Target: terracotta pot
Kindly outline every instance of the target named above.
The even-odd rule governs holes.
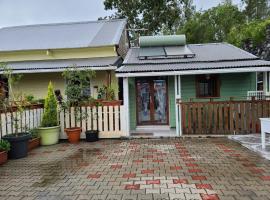
[[[28,142],[28,152],[40,146],[40,138],[32,138],[34,139],[30,139]]]
[[[0,154],[0,165],[1,165],[7,162],[8,155],[6,151],[1,151]]]
[[[82,129],[79,127],[75,127],[73,128],[66,128],[65,131],[68,137],[68,140],[69,142],[75,144],[73,143],[78,143],[80,140],[80,136]]]

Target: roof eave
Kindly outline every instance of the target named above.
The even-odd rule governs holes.
[[[261,72],[270,71],[270,66],[266,66],[260,67],[248,66],[250,67],[245,67],[221,69],[213,69],[193,70],[187,70],[177,71],[173,70],[169,71],[141,72],[118,72],[116,73],[116,77],[137,77],[156,76],[166,76],[185,75],[190,75],[209,74],[215,74],[232,73],[236,73],[255,72]]]
[[[15,74],[26,74],[43,73],[52,73],[63,72],[72,67],[65,67],[61,68],[54,68],[44,69],[46,68],[38,69],[23,69],[13,70],[12,73]],[[95,67],[88,66],[84,67],[76,67],[76,69],[83,70],[90,69],[88,70],[99,71],[116,70],[117,68],[117,66],[97,66]],[[0,71],[0,74],[3,74],[3,71]]]

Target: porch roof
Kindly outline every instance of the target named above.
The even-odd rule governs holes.
[[[13,71],[13,73],[42,73],[57,72],[61,72],[65,70],[66,69],[71,68],[75,66],[78,68],[84,69],[86,68],[98,71],[103,70],[115,70],[119,64],[121,64],[122,60],[120,56],[116,56],[114,57],[87,58],[79,59],[69,59],[53,60],[31,61],[9,62],[7,64]],[[0,69],[0,74],[4,72]]]
[[[249,71],[253,71],[270,70],[270,62],[268,61],[261,60],[257,57],[249,53],[230,44],[226,43],[212,43],[208,44],[192,44],[188,45],[189,49],[196,55],[192,58],[177,58],[155,59],[139,59],[139,52],[140,48],[132,48],[130,49],[126,58],[123,63],[123,66],[116,70],[117,76],[121,77],[130,76],[140,76],[141,73],[143,77],[147,72],[154,74],[157,73],[162,73],[163,75],[184,74],[192,74],[196,73],[200,74],[207,73],[229,73]]]

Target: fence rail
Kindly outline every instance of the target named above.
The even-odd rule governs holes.
[[[125,135],[126,128],[125,125],[125,118],[124,107],[121,105],[107,105],[105,104],[101,106],[88,106],[86,105],[79,108],[81,113],[85,112],[87,117],[86,117],[79,121],[75,120],[74,107],[67,111],[61,111],[59,114],[59,119],[61,128],[60,137],[62,139],[67,139],[64,129],[75,126],[82,127],[82,131],[81,138],[85,138],[84,132],[87,130],[100,130],[100,138],[118,138]],[[0,138],[5,135],[15,133],[16,127],[18,130],[18,132],[22,132],[26,131],[30,129],[39,127],[41,123],[43,111],[43,104],[38,106],[32,106],[26,107],[24,111],[21,113],[15,108],[10,109],[4,112],[0,112]]]
[[[35,128],[40,126],[43,112],[43,105],[30,105],[32,106],[27,106],[25,107],[23,112],[18,112],[18,109],[15,107],[10,108],[5,111],[1,110],[0,115],[0,135],[1,137],[7,134],[11,134],[16,132],[16,128],[19,132],[24,132],[30,129]]]
[[[260,132],[260,123],[259,118],[266,117],[270,117],[270,101],[266,100],[248,100],[246,101],[229,101],[207,102],[180,102],[179,105],[181,109],[182,128],[183,134],[241,134],[256,133]]]
[[[70,110],[60,113],[61,135],[61,139],[66,139],[66,135],[64,132],[65,127],[66,128],[78,126],[76,127],[82,127],[82,132],[84,133],[87,130],[100,130],[100,138],[114,138],[121,137],[126,129],[125,124],[124,110],[122,105],[113,105],[109,106],[84,106],[80,107],[80,114],[87,113],[85,117],[80,120],[79,121],[75,119],[75,112],[73,107]],[[85,138],[84,134],[80,137]]]

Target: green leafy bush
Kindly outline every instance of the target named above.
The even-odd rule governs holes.
[[[99,88],[98,93],[98,99],[101,99],[110,101],[115,100],[115,92],[113,88],[112,87],[108,87],[104,85],[103,87]]]
[[[62,110],[63,108],[66,112],[70,107],[74,107],[74,113],[76,122],[77,121],[79,121],[87,117],[87,112],[81,112],[80,107],[80,105],[84,102],[89,101],[90,98],[91,100],[91,96],[89,92],[90,88],[90,82],[91,78],[95,76],[95,71],[90,70],[86,69],[82,70],[81,68],[80,70],[74,66],[74,67],[63,72],[63,74],[62,74],[66,81],[66,84],[65,93],[67,97],[67,100],[61,104]]]
[[[9,151],[10,149],[10,143],[8,141],[4,140],[0,140],[0,151]]]
[[[30,129],[29,132],[31,134],[31,138],[34,139],[35,138],[39,138],[40,137],[38,131],[38,129],[36,128],[32,128],[34,129]]]
[[[47,96],[45,100],[44,108],[44,112],[41,125],[43,126],[41,127],[51,127],[59,125],[57,115],[58,114],[57,105],[57,101],[54,93],[54,89],[52,83],[50,82],[48,86],[48,91]]]

